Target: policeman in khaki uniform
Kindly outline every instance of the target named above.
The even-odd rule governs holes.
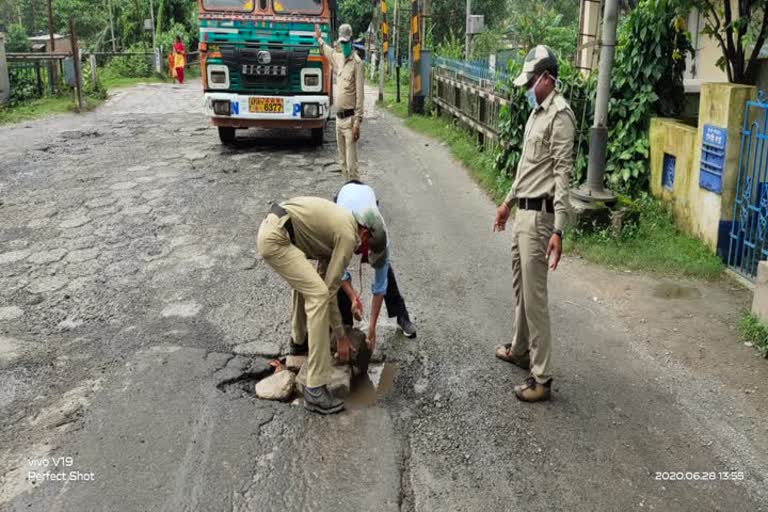
[[[337,52],[325,43],[318,26],[315,26],[315,35],[323,54],[329,61],[337,77],[335,87],[334,102],[336,110],[336,129],[338,153],[344,180],[359,180],[357,152],[357,142],[359,138],[364,109],[364,69],[363,62],[352,47],[352,27],[348,24],[344,24],[339,27],[339,45],[342,53]]]
[[[575,129],[575,117],[568,103],[556,89],[558,65],[555,55],[548,46],[538,45],[527,54],[522,72],[513,83],[520,87],[525,86],[532,111],[526,124],[521,157],[514,182],[510,191],[496,213],[493,231],[504,231],[512,207],[518,207],[512,232],[513,284],[515,299],[515,321],[512,343],[496,347],[496,357],[530,371],[530,375],[522,385],[514,387],[517,399],[529,402],[549,400],[552,380],[550,365],[551,339],[547,292],[548,263],[551,270],[556,270],[562,251],[562,233],[569,208],[568,191],[570,175],[572,171]]]
[[[340,361],[348,361],[351,344],[345,334],[337,301],[341,280],[353,254],[357,253],[367,257],[373,267],[381,266],[386,260],[387,236],[384,222],[377,209],[368,209],[353,213],[325,199],[314,197],[298,197],[274,205],[260,226],[257,237],[257,250],[267,264],[289,283],[293,290],[292,353],[309,353],[307,383],[304,389],[305,409],[322,414],[329,414],[341,411],[345,403],[332,395],[326,387],[333,362],[329,335],[332,328],[337,342],[337,350]],[[318,259],[320,272],[309,262]]]

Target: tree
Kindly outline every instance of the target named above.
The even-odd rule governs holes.
[[[726,71],[729,82],[754,85],[757,77],[758,58],[768,35],[768,0],[697,0],[693,0],[692,4],[705,16],[705,27],[702,33],[715,38],[723,54],[718,61],[718,66]],[[737,12],[733,12],[733,4],[736,4]]]
[[[31,46],[27,34],[22,25],[18,24],[11,24],[8,28],[6,44],[6,51],[11,52],[26,52],[31,50]]]

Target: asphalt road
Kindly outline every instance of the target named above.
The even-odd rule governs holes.
[[[526,375],[493,357],[493,347],[511,336],[512,311],[509,236],[490,232],[494,206],[441,144],[415,134],[369,105],[360,151],[363,177],[376,188],[391,232],[394,266],[419,335],[407,341],[388,319],[380,329],[379,346],[386,363],[383,374],[359,385],[349,411],[334,417],[311,416],[298,405],[260,401],[246,392],[249,374],[272,352],[284,350],[289,334],[289,292],[255,253],[256,231],[272,200],[300,195],[332,196],[341,183],[333,141],[314,149],[305,138],[274,132],[254,132],[236,148],[223,148],[201,113],[199,83],[182,86],[152,85],[123,90],[95,112],[0,127],[0,510],[17,511],[465,511],[768,510],[768,364],[736,340],[735,325],[750,295],[728,281],[709,283],[647,276],[602,268],[568,257],[551,277],[550,296],[554,337],[555,394],[550,404],[520,404],[511,391]]]

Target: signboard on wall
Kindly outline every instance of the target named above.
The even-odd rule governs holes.
[[[727,139],[727,132],[725,128],[705,124],[703,128],[702,147],[701,153],[699,183],[700,187],[709,191],[720,194],[722,191],[722,180],[725,163],[725,154]]]

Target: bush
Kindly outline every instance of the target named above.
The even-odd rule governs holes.
[[[7,52],[26,52],[31,51],[31,45],[28,39],[28,35],[22,25],[18,24],[11,24],[8,28],[6,36],[5,48]]]
[[[130,47],[126,52],[145,52],[147,55],[130,55],[114,57],[107,65],[103,67],[102,76],[107,79],[116,78],[150,77],[153,73],[152,66],[151,48],[143,44],[138,44]]]

